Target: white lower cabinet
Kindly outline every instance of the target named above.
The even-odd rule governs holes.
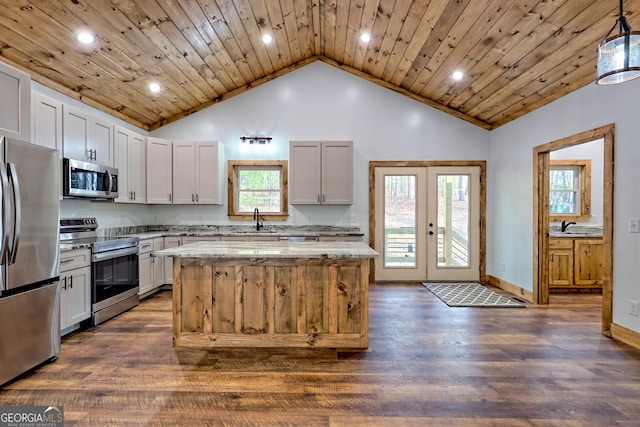
[[[362,237],[360,236],[319,236],[319,242],[362,242]]]
[[[181,245],[185,245],[191,243],[202,241],[220,241],[220,237],[218,236],[183,236],[181,241]]]
[[[164,271],[164,284],[173,284],[173,258],[163,257]],[[164,237],[164,249],[167,249],[181,246],[182,237],[178,236],[172,236],[170,237]]]
[[[279,236],[222,236],[220,241],[225,241],[229,242],[236,241],[241,242],[256,241],[279,242]]]
[[[151,252],[164,249],[164,241],[162,237],[157,238],[140,240],[138,245],[139,249],[138,259],[139,261],[139,294],[140,298],[146,297],[153,291],[154,291],[164,284],[164,269],[163,258],[151,257]]]
[[[78,249],[61,253],[60,258],[60,283],[61,287],[60,310],[60,328],[63,333],[70,331],[71,327],[91,317],[91,254],[89,249]]]

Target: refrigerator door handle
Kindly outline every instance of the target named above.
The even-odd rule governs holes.
[[[6,217],[9,217],[10,207],[8,178],[6,168],[4,162],[0,162],[0,182],[2,194],[0,196],[3,205],[2,209]],[[6,257],[8,249],[8,242],[9,236],[7,230],[6,218],[4,216],[0,221],[0,233],[1,237],[0,248],[0,264],[4,264],[6,261]]]
[[[14,264],[16,260],[21,234],[21,216],[22,218],[21,197],[18,176],[15,165],[14,163],[9,163],[9,179],[13,187],[14,203],[14,210],[15,214],[14,219],[14,224],[13,243],[10,249],[9,256],[10,254],[9,264]]]

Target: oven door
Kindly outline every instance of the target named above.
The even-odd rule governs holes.
[[[119,299],[138,292],[139,286],[138,251],[137,247],[123,249],[94,254],[92,258],[93,282],[92,296],[93,310],[97,311],[119,302]]]

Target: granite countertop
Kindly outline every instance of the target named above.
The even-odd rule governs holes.
[[[551,226],[549,232],[549,237],[558,238],[602,238],[603,234],[603,228],[598,226],[571,225],[567,228],[565,232],[560,231],[560,226]]]
[[[90,249],[92,244],[88,243],[76,243],[72,244],[66,243],[60,243],[59,247],[59,251],[61,252],[65,252],[78,249]]]
[[[255,226],[249,226],[243,225],[239,226],[227,225],[212,225],[208,226],[168,226],[164,229],[153,230],[153,229],[143,232],[121,234],[132,237],[137,237],[140,239],[149,239],[158,237],[173,236],[209,236],[213,237],[226,236],[245,236],[249,237],[254,236],[268,235],[285,236],[363,236],[358,227],[354,227],[324,226],[325,225],[309,226],[265,225],[258,231]]]
[[[160,257],[205,258],[245,258],[249,259],[260,258],[376,258],[379,254],[364,243],[357,242],[264,242],[197,242],[173,248],[152,252],[151,256]]]

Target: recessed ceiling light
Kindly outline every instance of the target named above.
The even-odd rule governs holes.
[[[81,31],[76,34],[76,38],[80,43],[85,44],[91,44],[95,42],[96,38],[94,34],[88,31]]]
[[[150,83],[148,86],[149,91],[153,93],[157,93],[160,92],[161,88],[160,84],[153,82],[154,83]]]
[[[360,37],[361,41],[368,43],[371,39],[371,37],[369,33],[362,33]]]
[[[269,34],[264,34],[262,37],[262,42],[266,44],[269,44],[273,39],[273,37]]]
[[[462,71],[458,70],[457,70],[452,73],[452,78],[457,81],[461,80],[464,76],[464,74]]]

